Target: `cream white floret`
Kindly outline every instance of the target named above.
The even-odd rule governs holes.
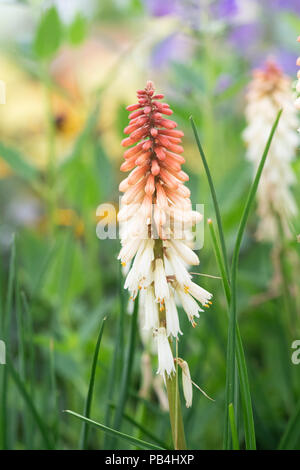
[[[156,339],[157,343],[158,361],[158,368],[157,373],[163,375],[171,376],[175,371],[174,361],[171,349],[167,335],[165,327],[161,327],[157,330]]]

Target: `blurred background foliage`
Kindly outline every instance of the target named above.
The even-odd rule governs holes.
[[[205,204],[205,218],[214,216],[209,190],[188,120],[191,114],[196,121],[215,182],[230,252],[232,248],[242,208],[252,177],[241,136],[244,126],[244,94],[253,69],[272,56],[291,78],[296,77],[297,37],[300,30],[300,8],[298,0],[239,0],[198,1],[194,0],[63,0],[51,1],[0,1],[0,79],[6,84],[6,103],[0,106],[0,159],[1,339],[5,339],[10,366],[1,366],[1,447],[14,449],[54,447],[60,449],[78,449],[81,423],[61,411],[67,408],[82,413],[87,392],[93,354],[101,321],[107,315],[96,372],[95,390],[91,415],[96,421],[112,425],[128,336],[128,314],[124,313],[125,293],[120,296],[120,273],[117,259],[119,240],[99,240],[96,236],[97,206],[106,201],[118,205],[119,166],[123,157],[120,142],[128,118],[125,106],[135,101],[135,90],[143,87],[147,79],[153,80],[158,90],[165,94],[180,128],[185,132],[184,145],[193,203]],[[262,449],[277,448],[290,419],[294,417],[300,398],[300,367],[291,363],[291,342],[299,338],[299,249],[294,240],[286,242],[284,281],[275,294],[269,290],[273,274],[270,245],[255,242],[257,218],[253,210],[242,248],[239,276],[239,320],[249,371],[258,445]],[[222,447],[227,327],[226,304],[220,280],[202,277],[203,285],[214,294],[214,304],[201,318],[197,328],[191,329],[182,313],[183,334],[179,344],[179,355],[188,360],[193,378],[216,402],[211,402],[195,390],[193,408],[183,412],[189,448],[217,449]],[[144,439],[171,444],[168,416],[153,389],[147,399],[140,398],[142,344],[138,337],[131,385],[122,430]],[[209,235],[205,227],[205,242],[200,254],[200,272],[219,275]],[[87,448],[98,449],[109,447],[110,443],[102,432],[90,430]],[[300,449],[299,421],[283,446]],[[21,381],[33,401],[41,422],[39,426],[22,394]],[[300,232],[300,219],[293,221],[295,234]],[[299,179],[300,164],[297,158],[293,168]],[[296,200],[300,200],[300,188],[294,187]],[[120,441],[113,445],[123,448],[128,445]],[[156,359],[154,354],[152,365],[155,378]],[[8,372],[12,367],[18,379]]]

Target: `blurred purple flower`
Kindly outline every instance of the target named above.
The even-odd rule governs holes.
[[[229,39],[231,43],[243,52],[251,50],[257,43],[261,37],[261,26],[257,23],[250,23],[246,24],[239,25],[234,27],[230,34]]]
[[[300,1],[298,0],[267,0],[268,6],[271,8],[275,8],[285,10],[289,10],[298,14],[300,14]]]
[[[177,1],[175,0],[144,0],[146,7],[151,15],[159,17],[177,13]]]
[[[280,50],[274,54],[277,60],[279,65],[280,65],[284,72],[292,77],[296,75],[296,61],[298,57],[298,54],[290,51],[284,50]]]
[[[156,68],[161,68],[168,65],[170,61],[181,61],[187,57],[189,52],[189,43],[188,38],[178,33],[174,33],[156,45],[153,50],[152,57],[152,65]]]
[[[194,29],[198,29],[200,21],[201,7],[198,0],[144,0],[147,9],[152,16],[159,17],[169,15],[175,15],[183,21],[187,23],[190,27]]]
[[[237,0],[218,0],[212,4],[212,13],[218,18],[229,18],[234,16],[238,13],[239,9],[238,7]]]
[[[180,0],[178,1],[178,5],[177,12],[178,10],[178,15],[182,20],[182,21],[187,23],[192,29],[197,30],[198,30],[200,26],[201,14],[201,6],[199,1],[197,0]]]
[[[260,68],[266,63],[266,59],[270,58],[274,60],[283,71],[283,72],[292,77],[296,75],[296,66],[297,54],[283,49],[271,49],[273,50],[263,52],[255,58],[252,64],[253,68]]]

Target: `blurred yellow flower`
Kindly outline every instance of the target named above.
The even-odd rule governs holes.
[[[12,173],[12,171],[10,167],[9,167],[5,161],[0,158],[0,179],[6,178],[8,176]]]
[[[80,238],[84,233],[84,224],[83,222],[75,211],[71,209],[57,209],[55,212],[55,221],[56,225],[66,227],[73,227],[75,235]]]

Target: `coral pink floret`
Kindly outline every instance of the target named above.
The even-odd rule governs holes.
[[[149,207],[153,204],[157,204],[154,213],[154,219],[158,227],[158,232],[162,233],[161,229],[166,217],[165,211],[174,205],[174,201],[189,204],[190,191],[183,184],[189,179],[187,174],[181,170],[181,166],[186,160],[180,155],[184,150],[180,141],[184,135],[182,131],[176,129],[177,123],[163,116],[171,116],[173,112],[168,104],[158,101],[164,98],[164,94],[155,94],[153,82],[148,81],[145,90],[137,90],[138,103],[127,106],[129,113],[129,125],[124,129],[124,133],[128,135],[121,143],[123,147],[130,147],[124,153],[125,160],[121,167],[121,171],[131,171],[130,175],[120,184],[120,190],[125,193],[122,200],[124,204],[128,204],[135,197],[142,203],[145,210],[151,217],[151,211]]]

